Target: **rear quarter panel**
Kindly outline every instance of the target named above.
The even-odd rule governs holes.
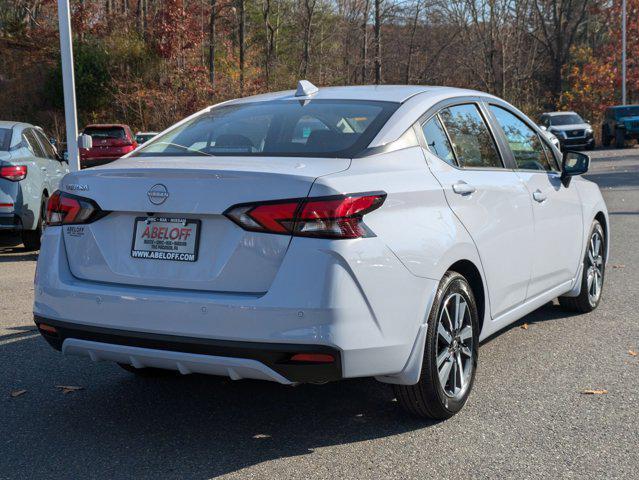
[[[428,168],[421,147],[412,147],[401,150],[353,160],[349,170],[319,178],[313,186],[310,195],[317,196],[376,191],[384,191],[388,195],[382,207],[366,215],[364,221],[375,234],[377,238],[403,265],[416,284],[420,283],[419,279],[435,280],[435,286],[452,264],[463,259],[471,260],[482,272],[480,260],[472,240],[447,204],[443,190]],[[387,321],[402,330],[413,332],[416,336],[419,325],[425,323],[430,307],[430,302],[423,302],[418,317],[400,316],[401,305],[411,301],[416,294],[424,300],[433,298],[431,290],[418,292],[404,284],[398,284],[370,276],[370,272],[365,272],[359,277],[363,290],[372,293],[368,295],[373,309],[379,312],[382,325]],[[356,274],[361,267],[357,259],[348,260]]]

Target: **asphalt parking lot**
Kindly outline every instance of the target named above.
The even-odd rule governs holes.
[[[176,478],[205,479],[222,475],[232,478],[445,478],[456,476],[480,478],[633,478],[639,473],[639,354],[639,306],[639,149],[594,151],[589,178],[600,184],[611,214],[612,246],[602,303],[597,311],[586,315],[569,314],[551,303],[482,344],[475,388],[463,412],[444,423],[429,423],[412,418],[400,411],[389,387],[368,379],[346,381],[320,386],[287,387],[264,382],[231,380],[197,376],[139,379],[114,365],[64,356],[52,350],[35,330],[32,320],[32,282],[37,255],[12,247],[0,247],[0,478]],[[57,386],[77,386],[83,389],[66,393]],[[586,390],[608,390],[606,394],[588,395],[581,393]]]

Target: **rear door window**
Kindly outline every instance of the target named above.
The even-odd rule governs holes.
[[[451,140],[454,153],[460,166],[468,168],[504,168],[494,140],[476,104],[465,104],[446,108],[440,111],[440,116]]]
[[[33,129],[28,129],[24,130],[23,134],[23,138],[27,140],[28,146],[33,154],[37,157],[42,158],[46,158],[46,155],[35,134]]]
[[[57,160],[56,152],[54,148],[49,140],[42,131],[38,130],[34,130],[35,134],[40,141],[42,147],[45,154],[45,157],[50,159]]]
[[[490,109],[505,135],[507,141],[515,159],[518,168],[528,170],[542,170],[547,171],[554,170],[544,148],[542,141],[535,131],[522,120],[510,112],[500,107],[494,105],[490,105]]]
[[[427,145],[429,151],[450,165],[455,165],[455,158],[452,147],[438,116],[437,115],[422,125],[422,129]]]

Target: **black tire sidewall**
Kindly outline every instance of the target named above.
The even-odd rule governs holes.
[[[455,272],[448,272],[443,279],[438,289],[428,321],[428,329],[424,354],[424,360],[420,382],[426,382],[425,388],[431,388],[442,410],[451,415],[457,413],[465,404],[472,389],[477,368],[478,352],[478,315],[476,303],[470,287],[463,276]],[[437,332],[439,315],[443,306],[443,301],[450,293],[460,293],[466,301],[470,310],[473,329],[473,367],[469,385],[463,397],[458,400],[447,396],[440,384],[436,360],[437,352]]]

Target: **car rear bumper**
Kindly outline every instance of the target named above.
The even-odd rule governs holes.
[[[284,344],[226,341],[111,329],[65,322],[35,316],[34,321],[39,328],[43,325],[54,327],[55,331],[40,329],[42,335],[52,347],[66,354],[86,356],[95,361],[111,361],[132,365],[137,368],[152,367],[179,371],[184,374],[198,373],[227,376],[233,379],[249,378],[274,381],[284,384],[333,381],[341,378],[341,365],[340,350],[331,347],[316,345]],[[335,361],[322,363],[295,362],[291,357],[300,354],[323,354],[332,357]]]
[[[103,344],[108,351],[115,345],[160,351],[176,351],[186,354],[258,361],[290,382],[310,381],[319,382],[343,378],[398,375],[404,370],[431,305],[439,281],[413,276],[378,238],[345,242],[294,238],[268,292],[261,294],[211,292],[113,284],[77,279],[70,271],[60,227],[50,227],[44,231],[35,282],[34,315],[49,322],[62,322],[65,329],[58,348],[65,351],[64,342],[72,338]],[[288,354],[309,352],[333,354],[337,362],[332,370],[325,366],[300,373],[298,366],[284,365]],[[263,353],[256,355],[243,353],[244,343]],[[116,352],[103,355],[98,352],[97,358],[116,359]],[[96,329],[106,329],[111,336],[95,336]],[[147,343],[148,336],[161,338],[161,344]],[[97,351],[93,345],[84,352]],[[74,345],[67,353],[79,351]]]
[[[23,228],[21,218],[17,215],[13,213],[0,213],[0,232],[21,232]]]

